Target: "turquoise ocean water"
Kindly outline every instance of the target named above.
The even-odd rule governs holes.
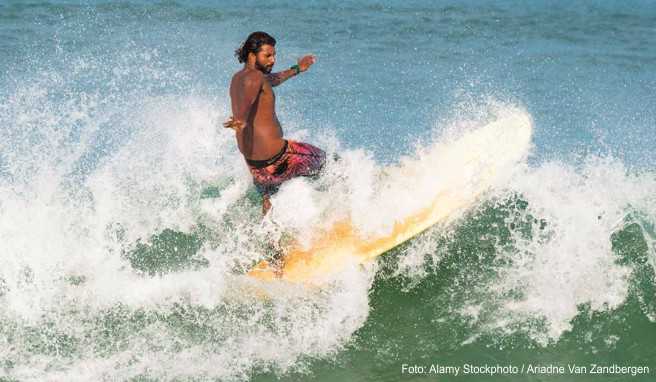
[[[434,1],[115,1],[25,1],[0,1],[0,381],[656,381],[656,17],[656,3],[649,1],[606,2]],[[384,167],[405,163],[427,164],[425,155],[455,135],[484,125],[504,115],[529,115],[535,128],[528,160],[515,166],[507,181],[450,224],[436,227],[363,268],[348,269],[322,289],[275,284],[263,286],[270,297],[264,299],[242,273],[266,254],[267,240],[292,236],[302,238],[346,215],[365,233],[384,228],[385,212],[409,209],[423,190],[412,190],[413,175],[383,182]],[[250,32],[264,29],[278,39],[276,69],[288,68],[303,54],[314,53],[318,60],[311,70],[277,88],[278,114],[287,136],[316,144],[341,157],[318,181],[295,180],[275,196],[273,213],[262,221],[258,199],[231,134],[218,124],[229,116],[228,81],[239,66],[232,52]],[[386,186],[416,193],[382,193]],[[592,364],[608,367],[603,374],[593,374]]]

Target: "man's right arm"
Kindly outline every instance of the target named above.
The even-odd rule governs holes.
[[[262,88],[264,77],[262,73],[257,71],[253,71],[246,74],[241,85],[241,89],[237,93],[237,97],[234,114],[224,125],[225,127],[234,129],[237,131],[245,127],[246,120]]]

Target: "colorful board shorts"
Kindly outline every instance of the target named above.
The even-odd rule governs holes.
[[[317,176],[324,166],[326,159],[326,155],[324,151],[310,144],[289,140],[285,140],[285,144],[280,152],[268,160],[254,160],[246,159],[257,190],[262,196],[269,195],[277,192],[282,183],[290,179],[300,176],[312,177]]]

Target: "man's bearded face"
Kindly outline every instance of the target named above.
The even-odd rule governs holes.
[[[270,73],[275,63],[275,58],[276,54],[275,47],[267,44],[261,46],[260,51],[256,55],[256,60],[255,64],[256,68],[266,74]]]

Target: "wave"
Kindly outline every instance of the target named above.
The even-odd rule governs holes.
[[[382,165],[367,148],[347,149],[330,126],[321,131],[302,130],[292,117],[288,124],[290,138],[310,141],[339,156],[317,182],[300,179],[287,183],[273,199],[274,209],[262,220],[259,202],[233,136],[219,125],[228,115],[228,100],[197,84],[190,73],[164,64],[156,51],[122,47],[103,55],[35,56],[16,77],[6,78],[0,94],[0,339],[0,364],[4,373],[20,380],[95,380],[138,377],[167,379],[192,377],[247,381],[255,374],[309,373],[315,360],[331,362],[360,343],[378,344],[386,326],[405,332],[438,330],[445,337],[421,349],[448,344],[458,347],[478,341],[500,342],[519,334],[541,347],[562,339],[584,312],[611,312],[634,298],[642,315],[654,322],[654,225],[656,217],[655,173],[627,169],[619,158],[588,157],[580,163],[548,161],[515,164],[477,208],[387,254],[379,263],[348,270],[321,290],[281,284],[258,284],[242,274],[267,253],[267,243],[291,236],[308,241],[317,227],[326,227],[347,215],[362,232],[385,231],[394,219],[411,213],[424,202],[422,189],[434,186],[446,174],[438,172],[431,156],[462,133],[507,116],[531,117],[521,106],[491,101],[477,108],[463,108],[448,120],[436,122],[435,134],[391,166]],[[407,321],[391,322],[381,312],[407,307]],[[375,351],[393,353],[404,340],[393,335]],[[463,329],[453,338],[446,334],[453,328]]]
[[[617,309],[632,293],[639,293],[645,315],[653,319],[653,259],[653,220],[656,215],[653,193],[656,183],[653,172],[632,173],[614,158],[590,158],[580,166],[550,161],[533,167],[521,162],[510,171],[508,181],[494,189],[483,204],[449,225],[438,227],[386,256],[381,264],[346,271],[337,281],[320,290],[286,285],[258,285],[241,274],[265,253],[266,242],[287,236],[308,237],[317,226],[328,225],[348,213],[362,231],[384,229],[384,220],[371,212],[372,199],[380,206],[393,205],[398,216],[411,212],[420,199],[401,196],[417,179],[413,172],[391,178],[366,150],[344,150],[331,134],[308,136],[308,131],[291,131],[295,139],[312,139],[340,157],[316,183],[301,178],[289,183],[273,198],[273,212],[261,221],[258,199],[230,135],[215,126],[227,114],[210,101],[192,97],[146,98],[132,110],[139,115],[138,128],[81,177],[73,171],[77,157],[66,151],[57,157],[74,159],[40,163],[42,150],[7,153],[10,177],[3,179],[0,230],[4,248],[1,262],[3,338],[13,344],[1,351],[11,375],[28,381],[47,377],[83,380],[111,374],[125,379],[141,375],[164,378],[200,375],[239,380],[248,379],[251,371],[280,373],[305,372],[312,359],[331,359],[352,343],[354,334],[366,324],[372,308],[369,294],[378,288],[394,288],[405,294],[441,279],[455,283],[435,291],[435,301],[448,301],[451,308],[444,312],[421,309],[422,319],[434,320],[443,315],[459,317],[469,333],[463,344],[494,333],[509,336],[519,332],[543,346],[560,338],[586,304],[592,312]],[[400,160],[407,167],[432,169],[430,151],[468,129],[475,129],[506,113],[527,113],[514,106],[495,104],[473,119],[459,118],[427,145],[418,145],[416,153]],[[636,255],[623,255],[633,244],[625,235],[643,236]],[[403,286],[375,283],[376,277],[404,279]],[[67,132],[54,129],[42,131],[45,143]],[[34,171],[15,171],[28,162]],[[193,368],[177,361],[194,358]],[[45,371],[53,363],[58,365],[59,372]],[[36,158],[16,159],[35,152]]]

